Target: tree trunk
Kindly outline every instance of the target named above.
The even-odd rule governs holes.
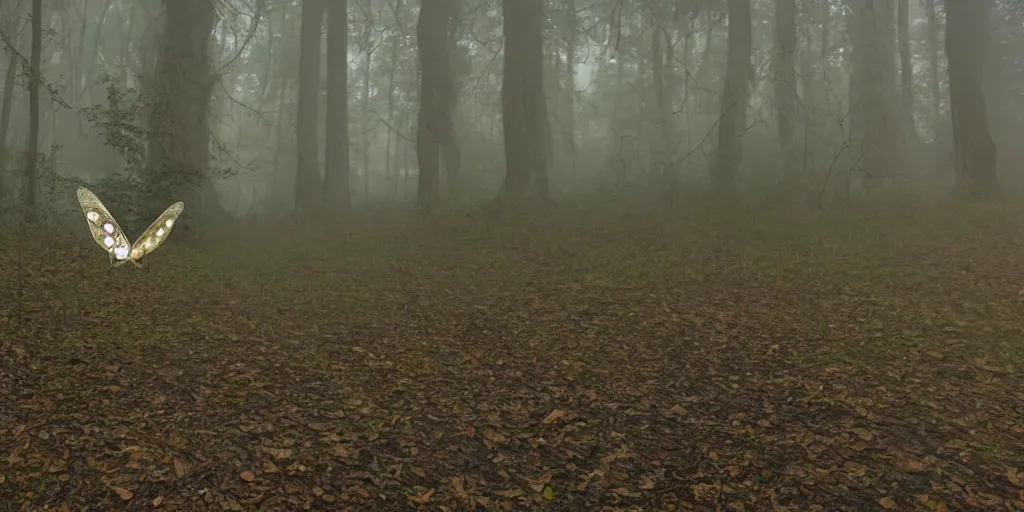
[[[775,38],[777,57],[775,63],[775,95],[779,142],[784,167],[789,168],[796,164],[794,152],[797,99],[797,86],[795,60],[797,39],[796,18],[796,0],[775,0]]]
[[[672,122],[673,107],[672,102],[671,68],[672,64],[671,58],[666,58],[666,54],[670,54],[672,45],[668,38],[665,19],[667,14],[662,9],[662,4],[652,1],[649,6],[651,12],[653,29],[651,33],[651,51],[654,88],[657,110],[656,116],[658,129],[661,133],[654,141],[655,149],[652,163],[655,171],[652,177],[652,184],[663,192],[663,197],[670,203],[675,200],[674,195],[676,191],[675,172],[672,151],[676,143],[675,131]]]
[[[956,185],[961,194],[982,199],[991,199],[998,191],[999,186],[996,174],[996,147],[989,130],[985,100],[981,82],[990,42],[989,17],[991,10],[991,0],[945,0],[947,17],[945,43],[949,78],[950,100],[952,112]]]
[[[728,29],[727,69],[724,81],[720,119],[718,129],[718,138],[712,175],[712,189],[714,194],[720,197],[728,197],[734,195],[739,165],[742,159],[742,139],[746,126],[746,117],[750,92],[749,88],[752,76],[752,33],[750,0],[727,0],[729,22]]]
[[[213,72],[209,48],[216,19],[216,12],[212,0],[164,0],[165,24],[156,61],[152,88],[154,98],[149,120],[148,192],[151,207],[162,208],[173,201],[183,199],[189,203],[193,215],[219,220],[226,215],[209,178],[210,148],[208,116],[212,94],[217,78]]]
[[[15,85],[15,81],[20,62],[14,49],[9,48],[7,52],[9,59],[8,65],[5,75],[2,102],[2,106],[0,112],[0,198],[5,194],[4,184],[4,178],[6,178],[8,168],[8,138]]]
[[[547,111],[543,75],[543,35],[544,5],[543,0],[503,0],[504,68],[501,96],[503,133],[506,162],[506,171],[503,193],[505,199],[512,207],[522,207],[530,197],[545,203],[550,201],[546,159]]]
[[[388,96],[387,117],[388,127],[386,139],[385,164],[385,176],[397,185],[397,176],[394,175],[393,162],[397,157],[397,144],[393,143],[395,120],[395,103],[396,73],[399,66],[399,51],[403,27],[401,23],[403,8],[403,0],[395,0],[394,15],[396,25],[393,29],[391,44],[390,68],[388,74]],[[393,157],[393,146],[395,149]]]
[[[419,206],[424,213],[433,213],[439,195],[441,150],[451,135],[451,109],[448,104],[452,102],[453,90],[449,34],[455,4],[453,0],[437,0],[425,3],[421,8],[417,25],[417,40],[421,70],[420,101],[417,135],[417,159],[419,168],[417,198]]]
[[[29,221],[34,221],[37,215],[38,162],[40,123],[40,83],[42,79],[41,73],[42,31],[42,0],[33,0],[32,5],[31,38],[31,50],[29,68],[29,132],[25,158],[23,190],[23,203],[25,219]]]
[[[340,207],[344,213],[349,210],[351,198],[350,185],[350,169],[348,95],[348,25],[347,0],[334,0],[328,8],[327,65],[327,107],[324,191],[330,204]]]
[[[446,40],[446,55],[444,72],[442,76],[441,127],[441,148],[447,188],[450,197],[456,197],[461,189],[462,183],[461,149],[458,145],[455,130],[455,117],[459,99],[458,79],[454,65],[454,57],[458,48],[458,21],[461,5],[460,0],[449,0]]]
[[[895,0],[854,0],[851,18],[857,28],[851,31],[853,68],[851,100],[856,125],[855,130],[862,147],[861,166],[865,177],[872,181],[884,178],[892,178],[907,168],[911,160],[908,151],[907,138],[897,84],[894,56],[896,52],[894,45],[896,39],[893,29],[895,22]]]
[[[941,89],[939,69],[939,23],[936,9],[935,0],[924,0],[926,16],[928,24],[926,34],[928,50],[929,72],[929,85],[931,96],[932,122],[936,147],[940,146],[942,121],[941,110]]]
[[[910,45],[909,8],[909,0],[897,0],[897,26],[901,76],[901,94],[905,128],[907,130],[908,140],[913,143],[917,141],[917,134],[914,116],[913,69],[913,62]]]
[[[371,37],[372,33],[372,24],[368,19],[363,37],[363,45],[365,52],[363,75],[362,129],[363,135],[362,141],[363,151],[363,192],[364,200],[369,200],[370,192],[370,173],[372,138],[372,130],[369,105],[370,101],[370,85],[372,69],[372,56],[373,50]]]
[[[295,203],[296,211],[310,213],[318,210],[322,202],[322,182],[320,177],[318,120],[321,70],[320,66],[322,31],[322,24],[327,5],[326,0],[306,0],[302,4],[301,15],[298,100],[297,113],[297,167]]]
[[[576,170],[576,135],[575,120],[576,70],[575,65],[578,25],[575,0],[567,0],[566,5],[567,22],[566,27],[566,78],[567,82],[566,91],[566,117],[565,121],[567,134],[565,142],[571,168],[571,175],[575,180]]]

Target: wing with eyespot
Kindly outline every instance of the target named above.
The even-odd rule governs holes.
[[[132,246],[131,253],[131,260],[138,261],[154,251],[166,240],[173,228],[178,218],[184,209],[184,202],[178,202],[173,204],[164,211],[138,238]]]
[[[115,220],[96,195],[84,187],[80,187],[77,191],[77,197],[87,221],[90,232],[95,242],[115,260],[122,261],[128,258],[131,247],[127,238]]]

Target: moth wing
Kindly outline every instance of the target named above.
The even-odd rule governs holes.
[[[125,260],[128,256],[131,247],[127,238],[115,220],[96,195],[83,186],[77,189],[77,197],[84,214],[93,239],[101,248],[117,260]]]
[[[173,204],[164,211],[138,238],[132,246],[131,253],[131,259],[136,262],[154,251],[166,240],[173,228],[178,218],[184,209],[184,202],[178,202]]]

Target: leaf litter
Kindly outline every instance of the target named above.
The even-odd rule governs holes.
[[[25,509],[308,510],[703,510],[1024,509],[1024,397],[1020,377],[1024,348],[1024,303],[1017,295],[1024,269],[1015,263],[1024,249],[1024,227],[993,221],[995,214],[928,231],[908,220],[785,222],[653,222],[601,216],[585,219],[562,213],[552,219],[489,226],[471,218],[324,227],[346,235],[281,243],[252,227],[215,241],[170,244],[154,260],[152,273],[101,273],[102,261],[80,237],[65,237],[46,246],[53,258],[25,266],[22,302],[0,306],[0,501]],[[16,282],[13,252],[2,253],[6,288]]]

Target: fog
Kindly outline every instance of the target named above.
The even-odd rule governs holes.
[[[13,0],[0,2],[3,90],[0,112],[0,449],[0,503],[29,508],[213,510],[705,510],[1024,509],[1024,386],[1024,266],[1024,4],[1016,0],[269,0]]]

